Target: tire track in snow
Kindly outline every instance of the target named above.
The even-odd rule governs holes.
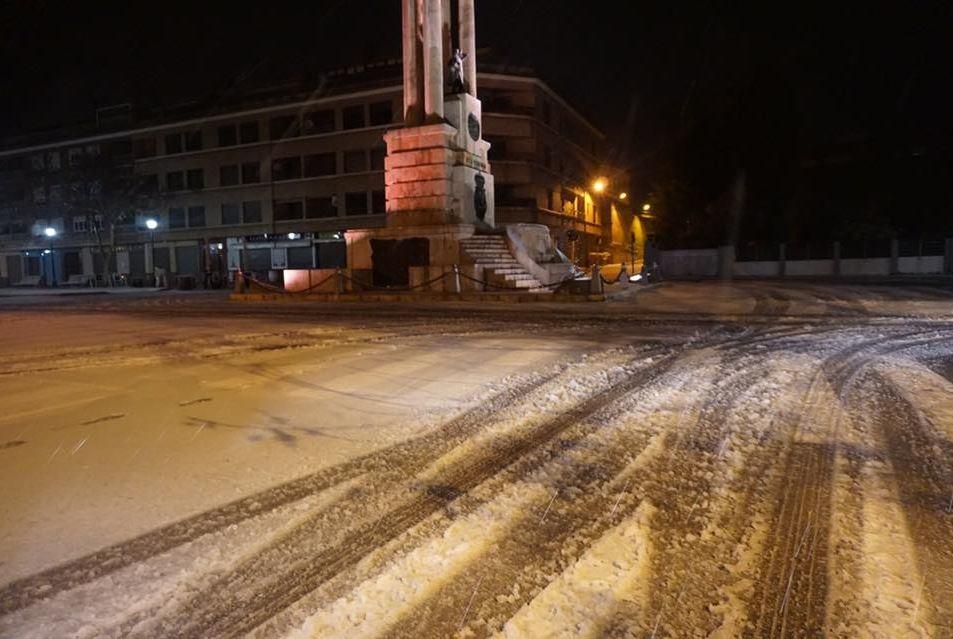
[[[835,394],[834,398],[813,397],[807,398],[808,413],[802,423],[808,423],[820,436],[819,440],[805,442],[793,440],[780,478],[779,501],[768,540],[757,591],[759,602],[749,615],[755,626],[754,637],[786,637],[794,627],[797,633],[823,634],[827,618],[828,563],[831,550],[832,500],[835,493],[834,468],[839,447],[841,420],[845,417],[837,404],[849,405],[850,388],[856,377],[872,360],[872,356],[919,346],[936,338],[920,338],[921,331],[906,331],[892,336],[861,340],[837,351],[823,361],[819,381],[828,380]],[[841,564],[852,555],[850,551],[842,553]],[[850,522],[850,516],[838,512],[837,517]],[[824,387],[816,383],[812,388],[815,394]],[[848,500],[841,504],[859,505],[857,500]],[[858,570],[848,563],[845,567],[850,573]],[[857,474],[857,467],[848,463],[848,469]]]
[[[155,530],[37,574],[14,581],[0,588],[0,615],[6,614],[134,563],[139,562],[204,535],[227,527],[259,514],[316,493],[357,476],[382,471],[395,464],[424,463],[436,452],[472,435],[497,413],[526,394],[546,383],[552,378],[535,376],[527,381],[518,382],[425,435],[406,441],[235,501],[214,509]]]
[[[631,391],[649,382],[671,365],[674,357],[669,355],[604,390],[540,425],[528,433],[520,433],[512,437],[500,437],[490,442],[486,451],[475,451],[474,459],[465,459],[439,473],[430,483],[445,488],[448,500],[434,500],[430,494],[419,494],[390,510],[376,522],[367,522],[351,530],[343,541],[291,566],[270,566],[280,574],[270,574],[267,583],[258,582],[242,592],[236,592],[233,587],[217,588],[186,604],[178,614],[166,620],[159,629],[160,634],[186,637],[237,636],[248,632],[294,603],[340,572],[351,567],[375,549],[410,529],[460,495],[464,494],[522,457],[557,437],[572,425],[584,420]]]
[[[651,384],[612,404],[590,420],[576,424],[548,449],[539,452],[569,467],[547,474],[548,494],[535,513],[475,564],[473,570],[462,573],[408,613],[387,634],[394,637],[413,637],[419,628],[425,627],[435,636],[452,636],[464,627],[467,633],[483,634],[497,630],[530,598],[547,586],[549,575],[558,575],[609,529],[618,524],[638,506],[638,485],[646,479],[650,462],[663,452],[661,431],[678,427],[658,415],[689,382],[703,384],[714,375],[710,368],[704,371],[681,360]],[[470,608],[467,623],[462,623],[456,611]],[[524,481],[526,477],[515,477],[514,481]]]
[[[939,636],[953,635],[953,528],[953,442],[939,435],[938,431],[894,385],[878,372],[871,372],[868,380],[874,393],[874,422],[885,445],[887,454],[895,473],[904,479],[897,484],[924,583],[923,600],[919,604],[925,614],[929,615]]]

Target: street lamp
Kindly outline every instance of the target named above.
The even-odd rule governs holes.
[[[608,185],[608,181],[604,178],[600,177],[593,182],[592,187],[594,191],[598,194],[603,193],[606,189]]]
[[[628,198],[628,194],[626,192],[622,192],[621,194],[620,192],[619,199],[621,200],[625,200]]]
[[[151,274],[155,280],[154,247],[155,249],[155,231],[158,227],[158,221],[153,218],[148,218],[145,223],[146,228],[150,231],[150,256]],[[157,281],[153,281],[154,286],[158,284]]]
[[[44,233],[49,240],[49,247],[48,252],[50,256],[50,283],[51,287],[56,287],[57,285],[55,270],[55,260],[53,252],[53,240],[56,236],[57,232],[55,228],[49,226],[45,228]]]
[[[645,203],[642,207],[643,212],[648,212],[651,210],[651,206],[649,203]]]

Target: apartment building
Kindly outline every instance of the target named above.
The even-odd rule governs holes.
[[[401,124],[400,64],[389,63],[328,74],[319,91],[303,91],[298,87],[277,87],[213,105],[198,104],[146,117],[114,117],[87,132],[72,130],[8,141],[0,150],[0,282],[7,285],[101,280],[111,272],[132,285],[151,282],[154,272],[191,277],[200,283],[222,283],[238,267],[266,278],[285,268],[346,266],[343,231],[384,225],[384,132]],[[594,195],[589,187],[594,177],[610,173],[615,194],[625,189],[626,173],[609,169],[602,161],[605,137],[541,80],[530,74],[480,73],[479,87],[484,106],[484,137],[493,145],[490,157],[496,181],[497,223],[529,222],[546,224],[563,251],[583,265],[601,253],[629,255],[638,219],[627,203],[608,194]]]

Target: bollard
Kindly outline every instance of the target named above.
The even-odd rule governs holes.
[[[604,294],[603,282],[602,281],[600,265],[594,265],[592,269],[592,274],[590,286],[590,295],[600,295]]]
[[[337,289],[337,293],[340,294],[344,293],[345,284],[344,281],[344,276],[342,271],[339,267],[336,270],[337,279],[336,277]]]
[[[619,277],[619,282],[623,287],[627,287],[630,282],[625,263],[623,262],[621,265]]]
[[[461,279],[460,275],[459,266],[456,264],[453,265],[454,283],[454,293],[458,294],[462,293]]]

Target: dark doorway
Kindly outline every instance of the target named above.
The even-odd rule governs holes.
[[[371,240],[373,271],[373,286],[378,287],[392,287],[396,288],[409,286],[409,268],[415,266],[428,266],[430,262],[429,255],[429,240],[425,238],[409,238],[401,240]]]
[[[74,275],[83,275],[83,268],[79,252],[73,251],[68,251],[64,253],[64,278],[67,279]]]
[[[22,278],[22,264],[20,255],[10,255],[6,257],[7,263],[7,272],[9,284],[17,284]]]

